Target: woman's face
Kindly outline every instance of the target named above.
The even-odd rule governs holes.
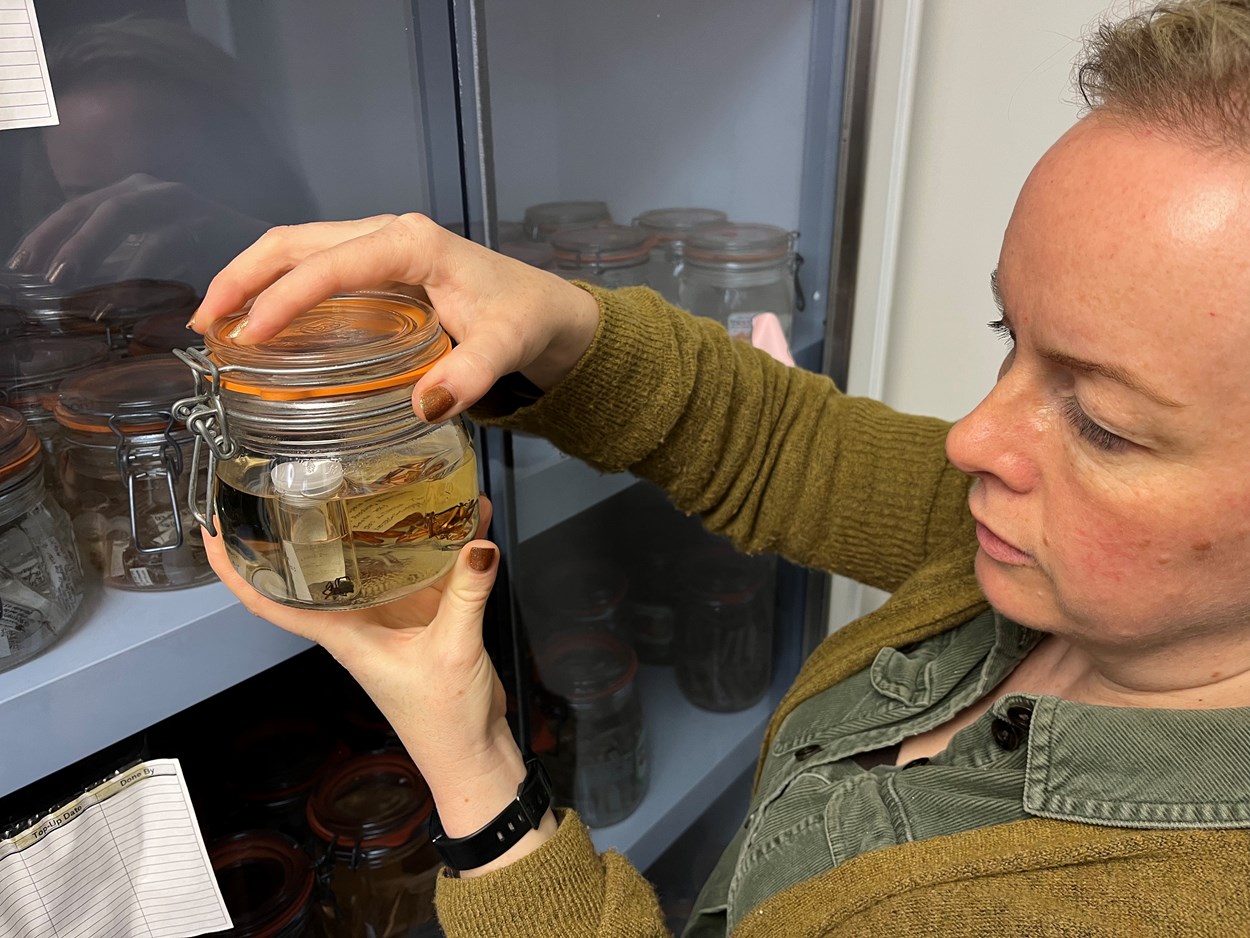
[[[1013,346],[988,397],[950,431],[946,451],[954,464],[974,477],[969,506],[978,524],[977,576],[992,605],[1018,622],[1098,646],[1148,648],[1191,634],[1244,632],[1250,605],[1250,158],[1215,155],[1095,116],[1076,125],[1040,161],[1021,192],[1003,242],[995,280]]]

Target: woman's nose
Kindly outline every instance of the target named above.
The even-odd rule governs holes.
[[[990,392],[971,412],[954,424],[948,434],[946,445],[947,458],[962,472],[984,479],[995,478],[1012,491],[1021,492],[1029,490],[1036,483],[1038,474],[1038,428],[1032,418],[1026,391],[1008,375],[1003,375]]]

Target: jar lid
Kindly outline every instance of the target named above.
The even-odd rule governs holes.
[[[314,884],[314,872],[311,858],[288,837],[277,831],[257,831],[242,832],[214,843],[207,850],[224,901],[233,922],[232,935],[238,938],[272,938],[297,919],[309,904]]]
[[[297,796],[311,789],[328,766],[344,758],[346,750],[317,720],[297,718],[274,718],[252,726],[234,739],[230,753],[235,779],[233,786],[240,797],[249,802],[269,802]]]
[[[687,259],[717,262],[754,262],[779,259],[789,256],[793,247],[793,236],[791,232],[779,227],[763,224],[742,224],[722,223],[700,226],[691,230],[685,237],[684,255]]]
[[[612,696],[629,685],[636,675],[638,664],[636,655],[631,647],[607,631],[564,632],[550,640],[538,655],[538,668],[544,684],[548,689],[574,705],[588,703]]]
[[[770,555],[746,556],[726,548],[711,548],[696,553],[687,563],[682,580],[687,591],[703,602],[719,605],[737,605],[751,601],[764,587],[768,577]]]
[[[141,354],[156,351],[165,352],[200,344],[198,338],[185,327],[190,312],[180,311],[171,311],[146,316],[135,323],[131,336],[131,354]]]
[[[25,419],[19,412],[5,407],[0,407],[0,484],[25,471],[40,452],[40,442],[34,431],[29,428]]]
[[[594,267],[628,266],[648,260],[653,240],[649,233],[639,227],[607,224],[559,230],[551,235],[550,240],[557,262],[565,266]]]
[[[728,215],[720,210],[696,208],[667,208],[650,210],[641,214],[634,219],[634,224],[648,231],[660,241],[679,240],[692,229],[702,225],[728,222]]]
[[[199,302],[196,292],[190,285],[180,281],[139,278],[91,286],[66,295],[61,302],[63,310],[88,320],[107,323],[129,323],[156,313],[169,312],[185,313],[187,318]]]
[[[429,789],[414,763],[406,753],[393,751],[368,754],[351,758],[326,775],[317,786],[307,804],[307,817],[311,830],[324,841],[339,848],[372,850],[405,846],[417,835],[433,810],[433,801]]]
[[[520,241],[509,241],[500,243],[499,252],[520,261],[541,269],[546,269],[550,267],[553,261],[554,253],[550,245],[544,242]]]
[[[41,274],[28,272],[0,270],[0,288],[6,296],[8,302],[21,305],[31,302],[41,305],[51,298],[59,300],[64,291],[48,282]]]
[[[527,232],[535,240],[544,239],[561,228],[611,221],[611,215],[606,202],[593,200],[585,201],[560,201],[541,203],[528,207],[524,214],[524,225]]]
[[[547,603],[554,612],[585,618],[600,616],[624,602],[628,588],[628,580],[622,567],[607,559],[583,559],[555,565],[542,579],[544,594],[548,597]]]
[[[128,435],[162,431],[170,425],[169,418],[146,419],[169,413],[173,403],[194,393],[195,387],[194,376],[184,364],[169,353],[117,361],[68,378],[61,384],[53,410],[56,420],[67,428],[97,432],[111,432],[110,421],[115,419],[118,430]]]
[[[414,384],[450,347],[450,341],[429,304],[401,294],[370,292],[334,296],[298,316],[281,333],[259,345],[240,345],[229,336],[245,313],[217,321],[204,337],[211,361],[223,370],[220,383],[228,390],[269,400],[295,400],[357,393]]]
[[[56,336],[19,336],[5,341],[0,347],[0,391],[50,383],[109,360],[110,352],[107,342],[99,338]]]

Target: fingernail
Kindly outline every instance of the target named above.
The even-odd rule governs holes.
[[[226,338],[233,340],[237,339],[242,334],[249,324],[249,317],[244,317],[234,326],[228,334]]]
[[[194,331],[195,317],[190,318],[185,325],[185,328],[188,330]]]
[[[8,262],[7,269],[11,271],[17,271],[24,268],[30,256],[29,252],[25,250],[21,250],[14,255]]]
[[[48,282],[51,284],[57,284],[63,276],[68,266],[68,262],[63,261],[56,266],[48,276]]]
[[[439,385],[424,392],[420,397],[420,405],[426,421],[431,423],[439,421],[455,403],[455,398],[446,387]]]
[[[496,554],[496,549],[493,547],[471,547],[469,553],[468,563],[471,569],[480,572],[484,572],[490,569]]]

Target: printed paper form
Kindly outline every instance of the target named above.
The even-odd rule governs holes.
[[[187,938],[231,928],[231,922],[209,862],[177,760],[152,760],[119,774],[10,839],[0,841],[0,937],[41,938]]]
[[[34,7],[34,0],[0,0],[0,130],[53,125],[59,122]]]

